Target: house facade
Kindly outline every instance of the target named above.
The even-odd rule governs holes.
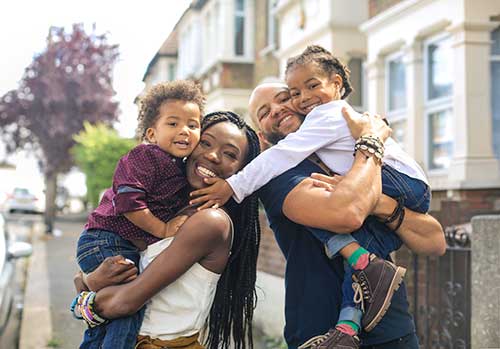
[[[330,50],[349,67],[354,90],[348,101],[357,109],[376,112],[387,116],[393,129],[393,137],[417,160],[427,173],[434,193],[430,211],[445,226],[469,222],[473,215],[500,212],[500,0],[375,0],[361,1],[325,0],[195,0],[179,20],[174,30],[148,68],[145,77],[146,86],[154,81],[188,78],[198,80],[207,96],[207,111],[229,109],[246,116],[249,96],[254,86],[262,82],[283,79],[287,58],[298,54],[311,44],[318,44]],[[259,261],[258,281],[261,293],[255,317],[257,324],[270,337],[281,337],[283,328],[284,260],[264,217],[262,216],[263,233]],[[172,43],[176,37],[176,55],[166,57],[166,42]],[[170,75],[170,64],[175,64],[175,75]]]

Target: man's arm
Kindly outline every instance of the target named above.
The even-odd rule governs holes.
[[[352,168],[336,186],[334,191],[328,191],[314,185],[314,180],[309,177],[300,183],[287,195],[283,204],[283,212],[287,218],[299,224],[322,229],[338,233],[350,233],[360,228],[366,218],[373,210],[381,193],[381,174],[380,165],[371,157],[367,157],[357,152]]]
[[[283,204],[283,212],[288,218],[297,223],[340,233],[349,233],[360,228],[366,218],[373,210],[381,194],[381,166],[374,156],[366,156],[360,152],[356,152],[352,168],[336,186],[335,191],[326,191],[313,185],[314,179],[307,179],[298,184],[287,196]],[[391,130],[379,116],[361,117],[350,108],[343,108],[342,113],[354,138],[358,138],[362,135],[369,134],[374,134],[384,141],[390,136]]]
[[[433,217],[427,214],[423,214],[412,211],[404,207],[405,215],[401,225],[396,232],[401,239],[405,244],[409,248],[414,252],[419,254],[440,256],[446,252],[446,243],[443,230],[439,222]],[[397,202],[389,196],[383,194],[380,199],[375,208],[373,214],[380,218],[388,218],[397,206]],[[389,228],[394,229],[398,222],[394,222],[387,225]]]

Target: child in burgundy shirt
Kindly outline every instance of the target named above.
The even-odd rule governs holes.
[[[140,251],[145,249],[148,245],[166,237],[173,236],[187,216],[174,217],[179,210],[187,205],[188,186],[185,175],[183,158],[189,156],[199,142],[201,120],[205,99],[199,87],[190,81],[176,81],[156,85],[149,90],[142,100],[138,118],[138,132],[146,143],[140,144],[120,159],[115,170],[112,187],[106,191],[98,207],[89,215],[87,224],[79,239],[77,246],[77,260],[81,270],[85,273],[91,272],[101,264],[106,257],[121,255],[138,266]],[[97,326],[83,314],[75,314],[78,318],[83,317],[91,325],[85,332],[80,349],[133,349],[142,320],[143,310],[131,316],[114,320],[103,326]]]

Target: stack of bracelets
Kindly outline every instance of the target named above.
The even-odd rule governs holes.
[[[360,151],[362,153],[368,158],[369,156],[373,156],[376,161],[381,165],[384,154],[384,149],[385,151],[384,145],[378,137],[374,135],[363,135],[356,141],[353,155],[355,155],[356,151]]]
[[[372,135],[363,135],[357,140],[355,144],[354,155],[358,151],[365,155],[366,158],[373,157],[377,163],[382,164],[385,149],[383,144],[379,137]],[[401,225],[404,219],[405,213],[404,206],[404,202],[401,197],[396,199],[397,201],[397,205],[395,209],[390,216],[386,219],[382,221],[385,224],[389,224],[397,221],[396,227],[392,230],[397,231]]]
[[[89,291],[84,291],[77,295],[70,306],[70,310],[75,318],[85,320],[90,327],[98,326],[107,322],[107,320],[102,318],[95,312],[94,307],[94,300],[97,292]]]

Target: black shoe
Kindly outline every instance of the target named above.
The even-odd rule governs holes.
[[[355,292],[354,301],[360,305],[363,312],[362,323],[363,329],[367,332],[371,331],[380,321],[385,314],[391,303],[392,297],[394,293],[399,287],[406,272],[405,268],[397,266],[370,253],[369,265],[365,269],[354,272],[352,276],[353,281],[353,288]]]

